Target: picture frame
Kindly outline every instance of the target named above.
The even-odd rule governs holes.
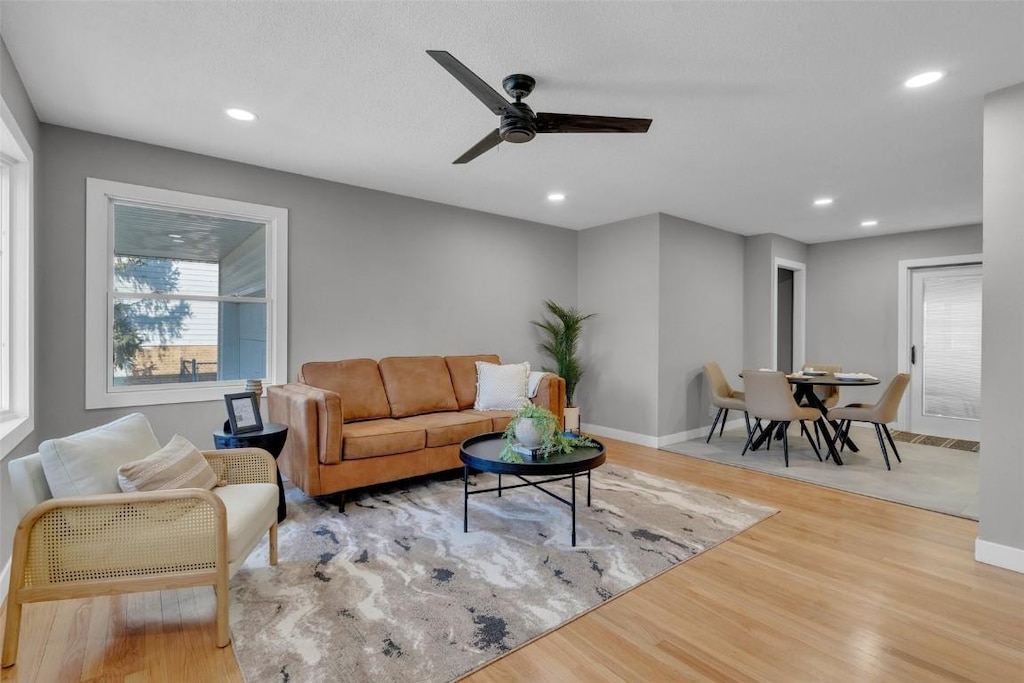
[[[224,395],[228,416],[229,425],[231,434],[239,434],[263,430],[263,424],[260,412],[258,398],[256,392],[244,392]]]

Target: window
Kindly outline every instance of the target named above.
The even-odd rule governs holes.
[[[32,240],[33,236],[32,203],[33,153],[6,104],[0,103],[0,445],[0,457],[4,456],[33,431],[32,278]]]
[[[274,383],[285,382],[287,325],[286,308],[287,210],[279,208],[89,178],[87,185],[87,408],[221,400],[224,394],[239,390],[247,378]]]

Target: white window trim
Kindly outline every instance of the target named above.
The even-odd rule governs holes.
[[[9,453],[34,430],[34,227],[33,203],[34,195],[34,154],[7,104],[0,99],[0,148],[6,156],[18,162],[10,167],[11,206],[12,210],[10,226],[10,307],[8,312],[11,333],[10,340],[10,409],[0,416],[0,459]]]
[[[92,178],[87,178],[86,227],[86,409],[167,404],[219,400],[226,394],[244,390],[245,380],[204,383],[200,386],[168,384],[113,389],[111,348],[113,267],[112,251],[113,237],[112,212],[108,209],[112,200],[131,201],[164,206],[170,209],[198,210],[240,219],[267,223],[266,257],[267,269],[266,291],[268,328],[267,351],[269,377],[264,378],[264,384],[285,383],[287,375],[287,247],[288,210],[283,208]]]

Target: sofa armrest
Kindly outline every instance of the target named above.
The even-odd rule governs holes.
[[[530,400],[536,405],[546,408],[552,412],[558,420],[558,424],[564,426],[564,411],[566,403],[565,394],[565,379],[553,373],[547,373],[539,382],[537,394]]]
[[[322,495],[318,464],[335,464],[340,462],[343,425],[343,407],[338,393],[299,383],[290,383],[268,387],[268,408],[271,421],[288,425],[289,433],[283,450],[278,459],[278,466],[285,475],[310,496]]]

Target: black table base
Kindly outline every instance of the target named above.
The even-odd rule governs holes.
[[[464,533],[468,533],[468,501],[470,495],[497,492],[499,498],[504,491],[531,486],[571,508],[571,546],[576,547],[576,473],[562,476],[550,477],[532,481],[521,475],[513,475],[524,483],[502,486],[502,474],[498,473],[498,487],[469,491],[468,482],[470,467],[464,466],[463,478],[464,482]],[[542,484],[547,484],[572,479],[571,492],[571,500],[566,499],[543,487]],[[591,507],[591,481],[590,470],[586,470],[587,484],[587,507]]]

